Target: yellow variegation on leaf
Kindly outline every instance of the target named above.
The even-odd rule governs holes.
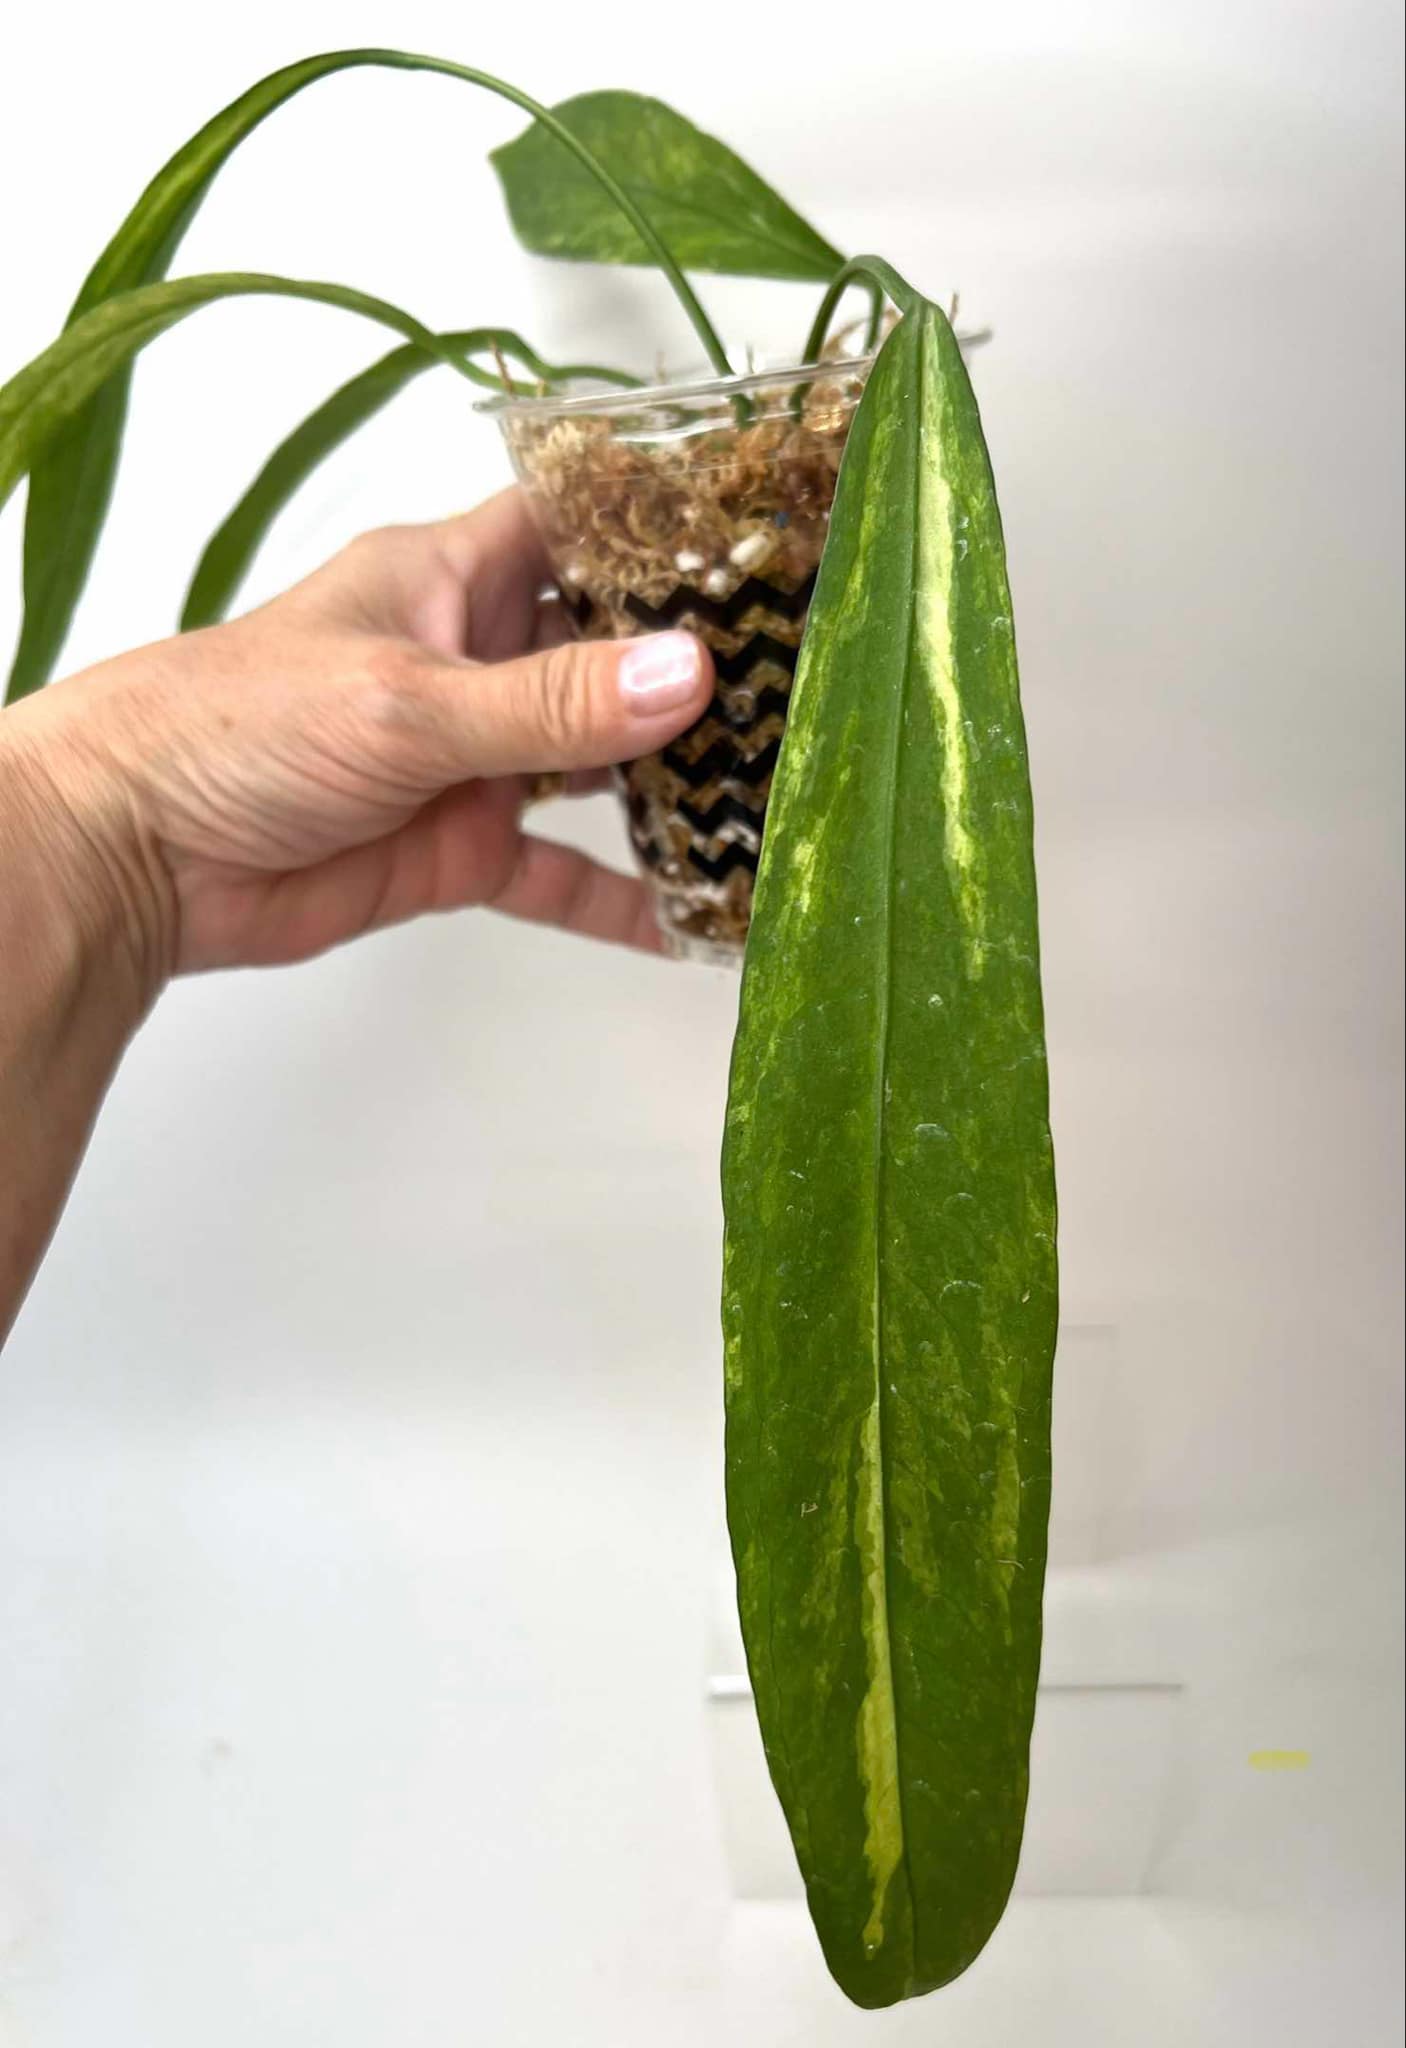
[[[875,366],[850,435],[771,800],[745,969],[724,1153],[728,1499],[743,1625],[763,1736],[829,1967],[852,2000],[878,2007],[946,1983],[972,1962],[1001,1916],[1020,1851],[1037,1672],[1048,1503],[1050,1386],[1056,1321],[1055,1194],[1047,1105],[1029,783],[1000,519],[976,404],[956,340],[940,310],[913,296]]]

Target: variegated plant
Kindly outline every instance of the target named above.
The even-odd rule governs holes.
[[[399,345],[334,394],[278,448],[203,553],[182,614],[187,627],[222,615],[272,519],[314,466],[419,372],[439,365],[495,388],[515,369],[536,389],[587,375],[628,385],[625,371],[548,366],[514,333],[488,327],[436,334],[396,306],[344,287],[247,273],[166,279],[181,238],[219,169],[253,128],[307,85],[353,65],[446,73],[509,99],[533,120],[495,159],[519,239],[543,255],[661,268],[719,372],[730,365],[685,273],[701,271],[816,281],[827,289],[801,361],[817,358],[841,291],[855,281],[898,310],[851,429],[772,795],[744,974],[724,1149],[728,1502],[747,1650],[764,1740],[830,1970],[859,2005],[882,2006],[949,1981],[979,1952],[1002,1912],[1019,1852],[1037,1671],[1049,1482],[1049,1400],[1056,1317],[1055,1198],[1047,1110],[1029,785],[1000,519],[976,403],[947,318],[876,258],[844,259],[733,153],[657,101],[594,92],[549,110],[483,72],[424,56],[369,48],[314,57],[268,77],[215,116],[154,178],[88,276],[61,337],[0,390],[0,503],[27,476],[23,625],[9,696],[40,687],[55,664],[98,543],[118,462],[132,361],[145,345],[200,307],[236,294],[290,295],[343,307],[395,331]]]

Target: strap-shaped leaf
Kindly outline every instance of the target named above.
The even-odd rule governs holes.
[[[729,1514],[746,1642],[764,1739],[831,1972],[859,2005],[881,2006],[948,1981],[972,1961],[1000,1916],[1018,1861],[1038,1660],[1048,1498],[1051,1364],[1056,1326],[1055,1195],[1048,1123],[1029,784],[1000,520],[977,409],[957,345],[941,312],[919,300],[887,341],[856,417],[845,458],[768,817],[732,1072],[724,1162]]]
[[[390,352],[339,388],[281,442],[204,549],[185,600],[180,623],[183,631],[210,624],[225,615],[271,525],[291,498],[323,460],[396,396],[411,380],[441,360],[412,344]],[[584,377],[628,387],[638,381],[619,371],[592,365],[550,366],[511,330],[484,328],[439,335],[442,349],[460,359],[465,373],[488,389],[501,389],[500,377],[478,370],[468,357],[491,348],[522,366],[539,382],[557,384]]]
[[[551,110],[625,186],[654,222],[684,269],[824,283],[845,259],[732,151],[658,100],[623,91],[599,91],[568,99]],[[653,260],[634,229],[554,137],[536,123],[490,156],[501,178],[514,230],[527,248],[546,256],[635,265]]]
[[[546,122],[555,118],[528,95],[479,69],[417,53],[368,46],[324,53],[290,64],[262,79],[215,116],[158,171],[90,272],[68,317],[71,324],[113,295],[162,279],[216,174],[243,140],[304,87],[344,70],[365,67],[435,73],[481,87]],[[99,387],[51,445],[30,478],[24,545],[24,616],[7,694],[16,698],[42,685],[56,662],[91,565],[112,493],[127,406],[129,379],[122,373]],[[607,201],[635,214],[635,236],[653,243],[653,260],[664,270],[716,364],[725,373],[727,361],[704,313],[666,245],[605,169],[597,171]],[[592,172],[566,152],[590,183]]]
[[[217,273],[150,285],[110,298],[86,314],[0,389],[0,508],[22,478],[83,411],[92,394],[115,374],[125,369],[142,348],[201,307],[232,297],[277,296],[323,303],[367,317],[402,334],[422,352],[467,374],[463,365],[429,328],[393,304],[337,284],[294,280],[260,273]]]
[[[57,660],[83,588],[111,498],[128,402],[129,378],[121,374],[99,388],[50,445],[44,461],[31,473],[24,539],[24,617],[9,684],[9,697],[20,697],[44,683]],[[367,49],[327,53],[284,67],[262,80],[215,115],[157,172],[89,273],[68,316],[70,325],[114,294],[162,279],[217,173],[240,143],[277,109],[306,86],[339,70],[371,64],[424,69],[428,61],[388,51]]]

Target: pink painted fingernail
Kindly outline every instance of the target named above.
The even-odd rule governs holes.
[[[631,642],[621,658],[618,671],[619,688],[624,701],[635,715],[647,718],[681,705],[696,693],[702,663],[699,645],[690,634],[670,631]]]

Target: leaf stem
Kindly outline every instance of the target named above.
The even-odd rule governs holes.
[[[500,390],[512,396],[531,396],[536,387],[515,382],[508,365],[512,359],[521,364],[540,385],[554,386],[584,380],[598,381],[622,389],[640,389],[641,378],[610,366],[594,364],[555,365],[546,361],[519,334],[507,329],[483,328],[439,336],[440,340],[460,359],[460,367],[474,380],[489,389]],[[474,354],[492,353],[496,375],[480,369],[471,359]]]
[[[871,311],[866,347],[871,350],[877,342],[885,295],[906,313],[919,295],[886,260],[874,255],[860,255],[844,264],[829,284],[813,322],[802,352],[802,363],[817,362],[826,339],[837,306],[846,288],[861,278],[869,283],[871,292]]]
[[[870,280],[870,310],[864,345],[866,354],[872,354],[876,349],[881,337],[886,295],[881,286]]]
[[[725,377],[735,373],[719,338],[699,300],[662,237],[630,194],[558,116],[550,109],[517,88],[485,72],[447,60],[393,51],[367,53],[388,62],[394,68],[416,68],[439,72],[478,85],[518,106],[572,153],[634,227],[671,286],[715,369]]]

